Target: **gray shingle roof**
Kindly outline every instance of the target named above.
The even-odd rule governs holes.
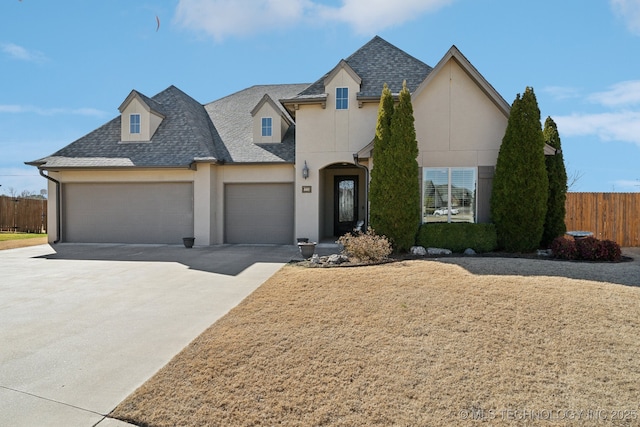
[[[265,95],[270,96],[286,118],[293,121],[277,99],[294,96],[309,85],[301,84],[254,86],[210,103],[204,106],[173,86],[151,98],[135,92],[154,109],[166,115],[150,142],[121,142],[121,116],[117,117],[102,126],[51,155],[28,163],[46,168],[63,167],[95,168],[104,167],[187,167],[194,161],[217,161],[229,163],[294,162],[295,152],[295,129],[293,125],[284,136],[282,143],[254,144],[251,111]]]
[[[137,94],[151,109],[161,114],[166,116],[164,109],[161,104],[154,100],[139,92],[134,90],[133,92]]]
[[[216,146],[223,148],[224,153],[219,153],[219,159],[228,162],[250,163],[257,162],[295,162],[295,126],[291,126],[283,138],[282,143],[258,144],[253,143],[253,119],[251,115],[252,109],[261,101],[265,94],[273,100],[280,110],[289,120],[293,121],[284,107],[279,103],[279,99],[293,97],[308,86],[308,84],[257,85],[204,105],[217,132],[216,139]]]
[[[251,111],[267,94],[286,118],[293,122],[288,112],[278,100],[309,99],[321,99],[324,93],[324,80],[331,71],[314,83],[303,84],[257,85],[207,104],[203,105],[173,86],[150,98],[138,92],[134,92],[154,110],[165,116],[150,142],[121,142],[121,120],[119,116],[51,155],[28,163],[46,168],[59,167],[84,167],[88,168],[111,167],[187,167],[194,161],[217,161],[229,163],[259,163],[282,162],[291,163],[295,161],[295,125],[291,126],[284,136],[282,143],[258,144],[254,143]],[[403,79],[407,81],[408,89],[413,92],[433,69],[377,36],[344,60],[362,79],[360,97],[379,97],[384,83],[388,84],[393,93],[401,91]]]
[[[361,91],[358,95],[364,97],[379,97],[382,91],[383,84],[387,83],[392,93],[399,93],[402,88],[403,80],[406,80],[408,89],[413,92],[432,70],[430,66],[417,59],[391,44],[378,36],[374,38],[351,55],[344,61],[362,78]],[[320,95],[325,92],[324,81],[331,71],[330,71],[321,78],[299,94],[300,97],[308,97],[312,95]]]
[[[190,165],[195,157],[209,158],[217,156],[217,151],[214,147],[212,135],[214,129],[203,106],[174,86],[170,87],[151,98],[155,108],[162,111],[165,116],[153,137],[151,142],[121,142],[121,117],[119,116],[49,156],[29,163],[46,167],[108,167],[121,166],[144,167],[180,167]]]

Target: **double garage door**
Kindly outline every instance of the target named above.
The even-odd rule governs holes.
[[[164,183],[72,183],[63,185],[62,198],[62,226],[63,242],[108,243],[182,244],[182,237],[193,236],[194,231],[193,198],[193,184],[189,182],[180,182]]]
[[[89,243],[133,243],[156,244],[181,244],[183,237],[194,236],[194,200],[193,184],[189,182],[158,183],[69,183],[62,186],[62,237],[64,242]],[[224,188],[224,242],[240,244],[291,244],[293,240],[294,218],[294,200],[293,183],[269,183],[265,184],[226,184]]]

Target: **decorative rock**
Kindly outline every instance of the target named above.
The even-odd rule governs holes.
[[[467,248],[466,250],[465,248],[464,255],[476,255],[476,251],[471,248]]]
[[[537,256],[541,256],[546,257],[552,256],[552,251],[551,249],[548,249],[544,250],[537,250]]]
[[[310,261],[315,264],[320,264],[320,258],[318,254],[313,254]]]
[[[413,255],[424,256],[428,253],[427,252],[425,248],[421,246],[412,246],[410,252]]]
[[[451,250],[447,249],[439,248],[427,248],[427,253],[430,255],[449,255],[452,253]]]
[[[348,257],[344,255],[338,254],[333,254],[328,257],[327,262],[330,264],[340,264],[348,261]]]

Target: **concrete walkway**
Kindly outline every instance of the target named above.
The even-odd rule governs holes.
[[[119,403],[161,368],[175,355],[209,326],[235,306],[287,262],[300,257],[296,246],[244,246],[228,245],[188,249],[177,246],[123,245],[82,245],[60,244],[53,247],[45,245],[0,251],[0,426],[79,426],[120,427],[128,424],[104,417]]]

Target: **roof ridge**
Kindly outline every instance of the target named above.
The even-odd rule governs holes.
[[[433,68],[427,64],[423,61],[410,54],[383,38],[376,34],[371,40],[351,54],[345,61],[349,62],[349,59],[353,57],[360,52],[364,50],[375,42],[382,43],[391,48],[397,51],[414,60],[419,62],[428,67]]]
[[[204,104],[206,106],[240,94],[240,93],[249,91],[253,89],[263,88],[270,87],[268,88],[291,86],[300,86],[305,85],[306,88],[312,83],[306,83],[285,83],[263,84],[255,84],[245,88],[240,89],[232,93],[211,101]]]
[[[409,90],[413,92],[432,70],[432,67],[377,35],[365,44],[339,63],[319,79],[299,93],[299,96],[319,95],[325,92],[325,80],[344,60],[362,80],[359,96],[370,98],[379,97],[384,83],[388,84],[393,93],[399,93],[402,87],[402,83],[406,80]]]

